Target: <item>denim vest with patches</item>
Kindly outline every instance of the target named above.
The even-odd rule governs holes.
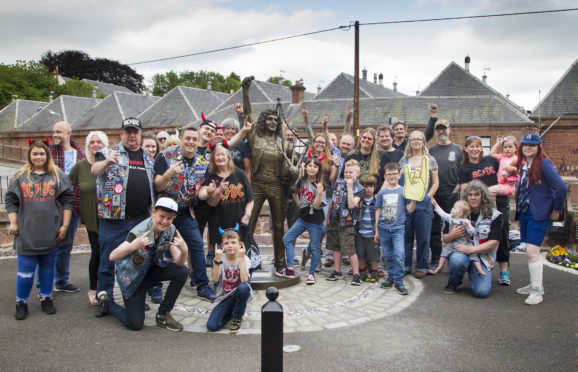
[[[162,194],[176,201],[180,208],[190,206],[197,199],[197,193],[205,179],[206,171],[208,167],[210,152],[207,151],[206,156],[202,155],[195,151],[194,160],[191,167],[186,162],[182,162],[185,167],[182,173],[170,179],[166,187],[162,192]],[[163,157],[167,165],[167,171],[174,162],[182,161],[183,157],[179,146],[162,151],[160,155]]]
[[[132,296],[141,283],[152,263],[160,267],[165,267],[169,263],[168,259],[173,259],[170,250],[170,243],[174,237],[176,229],[172,224],[167,230],[163,231],[155,241],[154,237],[153,224],[153,219],[150,217],[140,223],[129,232],[138,238],[148,231],[148,238],[151,243],[133,252],[116,262],[116,278],[122,293],[125,298]]]
[[[125,219],[127,185],[129,174],[129,156],[121,142],[115,146],[111,146],[98,151],[106,158],[110,152],[116,152],[120,154],[120,160],[116,163],[109,166],[104,173],[96,177],[97,191],[97,214],[98,218],[114,219]],[[149,181],[150,199],[152,203],[154,199],[153,188],[153,175],[154,161],[147,152],[143,150],[143,159],[146,171]],[[152,209],[152,204],[149,207],[149,216]]]

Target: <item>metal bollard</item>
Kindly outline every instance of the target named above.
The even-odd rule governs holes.
[[[278,289],[274,287],[269,287],[266,291],[266,297],[270,300],[262,306],[261,317],[261,371],[266,372],[279,372],[283,370],[283,306],[276,301],[279,295]]]

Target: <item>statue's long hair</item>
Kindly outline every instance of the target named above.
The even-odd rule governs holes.
[[[275,110],[271,110],[267,109],[269,110],[265,110],[260,114],[258,119],[255,125],[254,131],[257,136],[261,137],[265,135],[265,128],[266,124],[265,124],[267,116],[272,115],[273,115],[277,116],[277,112]],[[282,138],[282,126],[280,123],[279,117],[278,119],[278,123],[277,128],[275,132],[275,136],[281,138]]]

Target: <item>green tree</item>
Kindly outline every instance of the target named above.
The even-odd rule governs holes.
[[[275,84],[279,84],[279,77],[274,76],[267,78],[267,82]],[[282,85],[286,87],[289,87],[293,85],[291,81],[284,78],[282,78],[283,80],[281,84]]]
[[[96,90],[96,98],[105,98],[106,95],[102,94],[98,89],[91,84],[87,82],[76,79],[71,78],[66,80],[65,83],[57,86],[55,88],[53,96],[55,98],[61,95],[65,95],[83,97],[89,98],[92,97],[93,90]]]
[[[227,93],[240,89],[241,83],[239,75],[232,72],[226,77],[218,73],[201,70],[197,72],[191,71],[176,72],[172,70],[163,74],[155,74],[152,79],[152,94],[156,96],[163,96],[171,90],[178,86],[183,86],[202,89],[207,89],[209,80],[211,81],[211,90]]]
[[[12,65],[0,64],[0,108],[4,107],[12,101],[13,95],[17,95],[17,98],[22,99],[41,101],[48,101],[50,92],[55,90],[56,86],[56,82],[52,75],[44,65],[40,63],[31,61],[18,61]]]

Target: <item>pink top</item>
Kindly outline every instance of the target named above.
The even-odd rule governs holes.
[[[505,184],[511,182],[516,182],[520,179],[518,174],[510,174],[505,180],[502,176],[502,173],[505,172],[505,167],[508,166],[513,165],[517,162],[518,158],[516,155],[509,157],[503,154],[499,154],[497,158],[499,162],[498,180],[499,184]]]

